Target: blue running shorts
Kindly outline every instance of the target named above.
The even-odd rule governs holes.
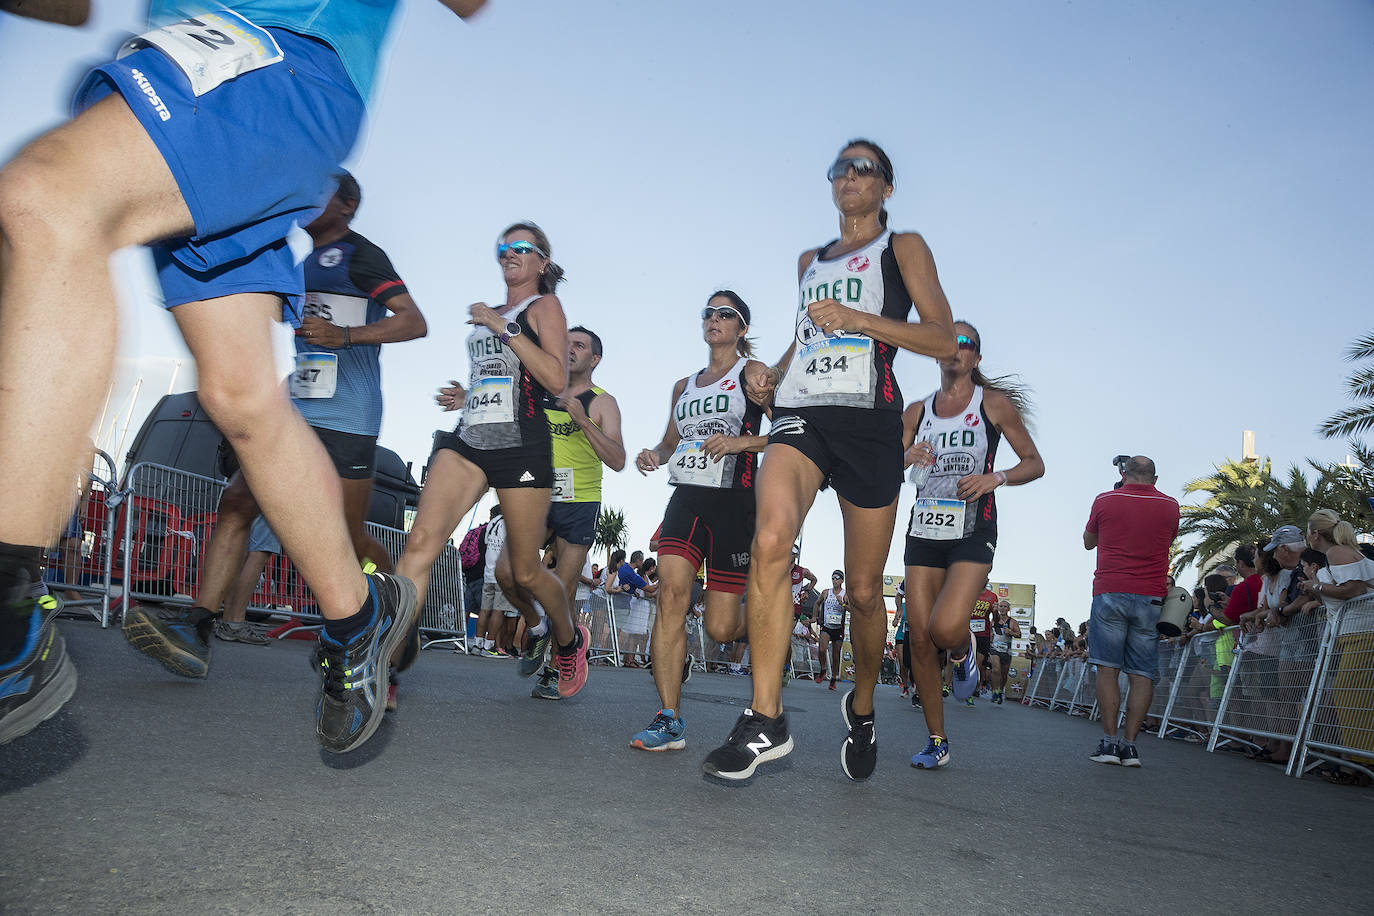
[[[269,29],[284,54],[284,60],[238,76],[197,97],[181,67],[157,48],[145,48],[92,70],[78,90],[72,108],[77,114],[116,91],[125,99],[169,167],[194,220],[195,236],[160,243],[152,247],[167,307],[244,292],[280,293],[287,302],[283,318],[298,327],[303,295],[303,271],[285,240],[293,227],[310,221],[333,190],[331,176],[350,151],[361,128],[365,107],[336,53],[322,42],[282,29]]]

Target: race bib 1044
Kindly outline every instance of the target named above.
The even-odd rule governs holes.
[[[338,357],[335,353],[315,352],[305,352],[296,354],[295,369],[290,378],[290,393],[293,398],[306,399],[320,399],[333,397],[336,390]]]
[[[723,462],[715,460],[705,452],[703,440],[680,440],[670,460],[669,465],[670,480],[675,483],[720,488],[723,474]]]
[[[959,539],[964,536],[965,515],[965,503],[961,500],[918,498],[915,502],[909,532],[909,536],[931,540],[950,540]]]
[[[867,392],[871,376],[870,369],[872,341],[869,337],[836,335],[832,337],[823,337],[801,348],[796,358],[802,370],[801,384],[809,394],[859,394]]]
[[[513,376],[492,376],[479,379],[468,393],[464,423],[469,426],[496,423],[514,423],[513,386]]]
[[[121,58],[145,47],[154,46],[178,65],[186,74],[197,97],[242,74],[282,61],[285,57],[272,35],[238,14],[227,10],[219,10],[169,24],[126,41],[116,55]]]

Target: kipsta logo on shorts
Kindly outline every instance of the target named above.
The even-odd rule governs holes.
[[[865,270],[870,266],[870,262],[867,256],[863,255],[856,255],[847,262],[846,267],[851,272],[861,272]]]
[[[321,267],[328,268],[334,267],[341,263],[343,256],[342,251],[336,247],[332,247],[322,252],[318,258],[318,262]]]
[[[719,386],[721,390],[728,391],[732,391],[736,389],[737,385],[732,379],[728,378],[722,380]]]
[[[965,425],[971,428],[976,428],[980,423],[979,417],[973,413],[967,413],[964,419]]]

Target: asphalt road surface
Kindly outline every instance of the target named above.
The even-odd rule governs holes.
[[[796,681],[784,693],[797,750],[743,787],[724,787],[703,777],[698,766],[749,701],[748,678],[697,673],[685,689],[686,751],[652,754],[628,747],[658,708],[648,671],[593,668],[586,690],[566,702],[535,701],[511,663],[428,649],[402,681],[401,707],[365,747],[341,758],[324,753],[315,742],[313,713],[318,691],[306,641],[288,641],[261,648],[216,642],[208,680],[179,680],[128,647],[119,631],[68,619],[60,622],[81,677],[76,697],[57,717],[0,750],[0,912],[7,913],[875,913],[1369,913],[1374,869],[1358,864],[1371,847],[1374,791],[1285,778],[1280,768],[1143,735],[1139,771],[1087,761],[1100,733],[1097,724],[1009,704],[968,709],[946,700],[953,762],[935,773],[909,767],[926,739],[920,714],[892,688],[880,688],[877,706],[878,768],[872,780],[850,783],[840,769],[841,691]]]

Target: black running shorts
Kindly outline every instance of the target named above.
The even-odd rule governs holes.
[[[371,479],[374,475],[375,469],[377,437],[346,433],[319,427],[312,427],[328,453],[340,478],[349,480],[358,479]]]
[[[448,449],[454,451],[480,468],[486,477],[489,485],[496,489],[516,489],[520,488],[551,489],[553,484],[552,449],[549,441],[531,446],[519,446],[501,449],[477,449],[464,442],[456,432],[439,433],[435,440],[435,450]]]
[[[945,569],[958,562],[967,562],[990,566],[993,562],[997,539],[996,529],[976,530],[964,538],[953,540],[934,540],[907,536],[904,557],[905,566],[911,566]]]
[[[755,525],[755,498],[752,489],[721,489],[684,485],[675,488],[665,513],[659,536],[659,555],[682,556],[698,569],[705,560],[707,575],[706,590],[736,594],[744,594],[750,563],[750,554]]]
[[[800,450],[824,475],[823,488],[828,485],[841,497],[859,508],[886,508],[897,499],[902,479],[903,459],[901,414],[895,411],[849,407],[824,406],[803,408],[777,408],[773,414],[768,445],[783,444]]]

